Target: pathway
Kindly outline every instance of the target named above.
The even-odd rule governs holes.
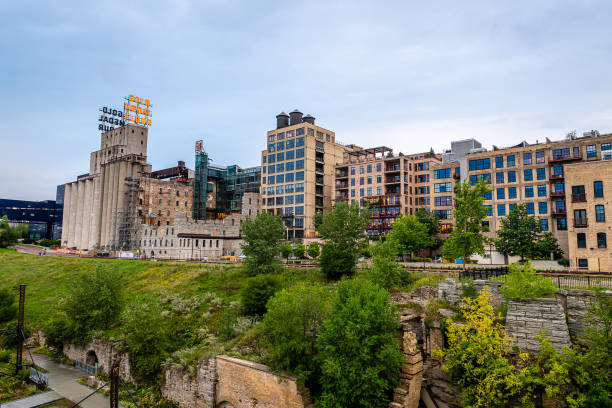
[[[6,403],[0,404],[0,408],[31,408],[36,407],[56,401],[63,398],[61,395],[54,391],[49,391],[24,398]]]

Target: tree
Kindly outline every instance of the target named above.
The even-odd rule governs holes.
[[[440,220],[434,211],[429,211],[424,209],[420,209],[416,211],[415,215],[418,221],[426,227],[428,235],[432,237],[436,236],[440,231]]]
[[[246,257],[245,262],[246,269],[251,276],[263,273],[268,273],[276,271],[280,267],[278,259],[276,257],[279,251],[279,242],[284,236],[284,226],[281,218],[265,211],[253,218],[247,217],[242,224],[242,233],[244,242],[242,250]]]
[[[482,233],[483,229],[482,222],[491,209],[484,205],[485,196],[490,190],[482,179],[472,189],[467,179],[464,182],[457,185],[457,191],[455,195],[455,209],[453,214],[455,219],[455,226],[449,237],[444,243],[442,252],[445,257],[450,258],[464,257],[464,264],[470,255],[475,253],[484,254],[484,248],[485,238]]]
[[[495,242],[496,249],[505,255],[519,255],[523,261],[526,257],[532,257],[534,251],[535,245],[538,240],[540,231],[540,221],[535,217],[527,214],[526,204],[519,204],[505,217],[501,219],[501,226],[497,233],[497,238]]]
[[[389,293],[370,281],[353,279],[340,282],[331,311],[325,322],[317,343],[322,363],[321,370],[322,393],[319,402],[321,407],[368,407],[388,405],[391,390],[397,386],[403,355],[400,351],[397,336],[399,317],[396,310],[389,302]]]
[[[386,289],[390,289],[396,286],[400,283],[402,268],[396,261],[398,253],[397,248],[394,242],[389,240],[385,241],[379,241],[373,248],[372,266],[365,272],[366,277],[373,282]]]
[[[20,234],[17,227],[11,227],[8,222],[8,218],[5,214],[0,220],[0,248],[5,248],[16,243]]]
[[[288,261],[289,255],[290,257],[293,253],[293,248],[287,243],[283,243],[280,248],[282,256]]]
[[[286,370],[296,375],[310,386],[318,387],[313,382],[318,376],[313,375],[317,370],[316,351],[316,339],[330,308],[330,293],[323,286],[300,283],[290,288],[281,290],[274,295],[267,304],[267,311],[263,318],[261,326],[264,340],[269,346],[270,366],[277,370]]]
[[[280,285],[275,276],[271,275],[259,275],[249,279],[245,287],[241,293],[241,302],[244,313],[248,315],[263,315],[266,311],[266,305],[268,301],[279,289]]]
[[[448,347],[443,350],[439,350],[434,353],[446,360],[443,368],[460,387],[462,400],[466,407],[478,408],[483,407],[504,407],[511,406],[510,402],[521,393],[521,379],[518,375],[508,356],[512,342],[505,332],[501,324],[496,322],[496,317],[490,300],[492,295],[486,285],[476,299],[464,298],[461,307],[466,322],[460,323],[447,321],[447,331]]]
[[[413,215],[401,215],[394,221],[392,229],[387,236],[388,241],[393,242],[399,252],[403,254],[411,254],[423,249],[432,242],[432,237],[428,233],[427,227],[418,221],[417,217]]]
[[[8,289],[0,289],[0,323],[11,321],[17,317],[18,308],[15,299],[15,295]]]
[[[320,247],[318,243],[316,242],[311,242],[308,247],[308,255],[313,259],[318,257],[320,253]]]
[[[295,247],[294,250],[295,256],[300,259],[301,259],[305,258],[306,248],[302,243],[298,243]]]
[[[366,239],[364,233],[368,223],[368,217],[365,212],[361,212],[357,203],[350,205],[344,201],[336,204],[329,213],[323,216],[318,224],[318,230],[320,237],[326,241],[322,249],[321,257],[319,263],[323,272],[328,279],[337,279],[344,275],[351,275],[354,271],[360,248],[364,245]]]
[[[553,259],[559,259],[563,257],[564,253],[558,242],[557,238],[553,236],[553,233],[547,231],[542,233],[539,238],[539,241],[535,243],[534,254],[534,258],[539,259],[548,259],[552,255]]]

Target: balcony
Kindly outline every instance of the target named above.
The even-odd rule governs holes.
[[[586,194],[584,193],[580,193],[582,194],[572,194],[572,202],[586,202]]]
[[[553,155],[549,161],[549,163],[556,163],[569,161],[582,160],[582,155],[583,154],[580,153],[576,154],[569,154],[557,155]]]
[[[588,223],[587,218],[578,218],[574,219],[574,227],[581,228],[587,227],[588,225]]]
[[[551,190],[550,193],[550,197],[564,198],[565,196],[565,191],[563,190],[557,191]]]
[[[564,216],[567,214],[567,210],[564,208],[555,208],[551,209],[551,215],[556,216]]]
[[[348,195],[337,195],[335,199],[335,201],[348,201]]]
[[[348,189],[349,185],[348,183],[344,182],[342,183],[337,183],[335,187],[336,187],[337,191],[339,189]]]
[[[385,168],[385,172],[399,172],[400,170],[400,165],[398,164],[394,164],[396,165],[386,166]]]
[[[549,179],[552,180],[562,180],[564,179],[564,175],[562,174],[550,174]]]
[[[393,177],[388,177],[385,179],[385,183],[388,184],[396,184],[400,183],[400,176],[397,176]]]

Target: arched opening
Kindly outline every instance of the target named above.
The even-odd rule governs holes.
[[[217,408],[234,408],[234,405],[226,401],[223,401],[217,405]]]
[[[94,366],[98,363],[98,359],[96,353],[92,350],[91,350],[87,353],[86,358],[86,364],[93,366]]]

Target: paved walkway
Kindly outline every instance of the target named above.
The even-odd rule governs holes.
[[[0,408],[32,408],[36,407],[56,401],[63,398],[61,395],[54,391],[51,391],[43,393],[37,394],[32,396],[2,404],[0,404]]]
[[[75,403],[79,402],[88,395],[92,393],[93,389],[78,383],[76,380],[87,376],[87,374],[74,367],[58,363],[46,356],[34,354],[34,358],[37,365],[46,369],[49,380],[49,387],[63,397]],[[109,398],[98,392],[94,394],[78,405],[83,408],[105,408],[110,407]],[[26,408],[21,406],[17,408]]]

